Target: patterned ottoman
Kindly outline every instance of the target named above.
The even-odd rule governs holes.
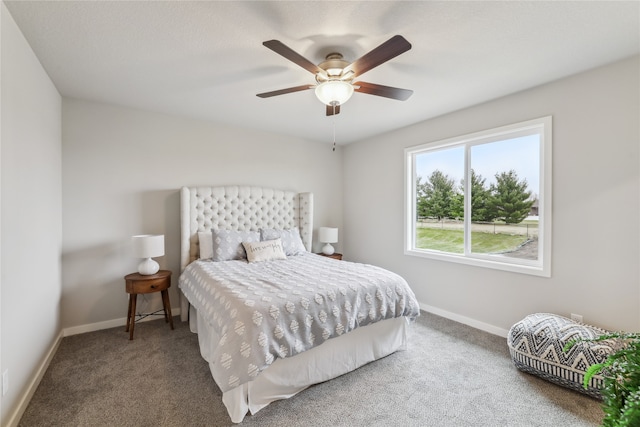
[[[579,342],[566,353],[562,350],[568,341],[578,338],[594,338],[609,332],[595,327],[579,323],[561,316],[545,313],[536,313],[526,317],[521,321],[512,326],[508,334],[507,343],[513,360],[517,368],[525,372],[530,373],[557,384],[588,395],[595,398],[601,398],[600,390],[603,383],[601,375],[594,375],[590,380],[588,390],[583,387],[584,374],[588,367],[595,363],[602,363],[615,349],[615,340],[610,340],[599,342]]]

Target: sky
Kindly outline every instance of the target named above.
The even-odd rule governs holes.
[[[486,180],[484,185],[488,188],[495,180],[495,174],[503,172],[507,172],[512,169],[516,171],[519,180],[526,179],[528,184],[528,189],[535,194],[539,194],[539,172],[540,168],[539,135],[529,135],[496,142],[471,146],[471,167]],[[437,169],[454,179],[458,185],[464,176],[464,146],[449,148],[422,153],[416,156],[416,174],[423,177],[423,182],[433,171]]]

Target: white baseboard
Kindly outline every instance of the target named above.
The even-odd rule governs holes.
[[[63,333],[61,330],[54,341],[45,358],[29,383],[26,390],[15,409],[13,413],[9,418],[6,427],[16,427],[18,424],[27,407],[39,385],[55,354],[63,338]]]
[[[117,327],[126,327],[126,319],[124,316],[123,318],[115,319],[83,325],[71,327],[63,329],[63,333],[65,337],[83,333],[90,332]],[[172,316],[176,316],[180,315],[180,308],[176,307],[171,309]],[[158,319],[158,316],[150,316],[138,321],[141,322],[149,321]]]
[[[425,311],[472,327],[505,338],[508,336],[508,330],[467,317],[431,306],[420,303],[420,308]]]

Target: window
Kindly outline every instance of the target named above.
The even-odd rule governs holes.
[[[405,253],[418,256],[549,277],[551,254],[551,117],[538,119],[405,149],[406,192]]]

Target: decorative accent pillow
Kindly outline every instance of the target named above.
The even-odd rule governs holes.
[[[242,242],[260,242],[260,233],[257,231],[214,230],[212,232],[213,260],[216,261],[221,261],[247,259],[246,254]]]
[[[271,240],[252,243],[250,242],[243,242],[242,244],[246,251],[248,262],[259,262],[264,261],[286,259],[286,256],[283,250],[281,239],[274,239],[276,240]]]
[[[208,231],[209,232],[198,232],[199,248],[199,259],[209,259],[213,258],[214,251],[213,250],[213,237],[212,232]]]
[[[295,228],[282,230],[274,229],[260,229],[261,239],[263,241],[273,240],[280,238],[282,242],[283,250],[287,256],[291,256],[300,255],[306,252],[306,249],[301,239],[300,233],[298,227],[293,227]]]

